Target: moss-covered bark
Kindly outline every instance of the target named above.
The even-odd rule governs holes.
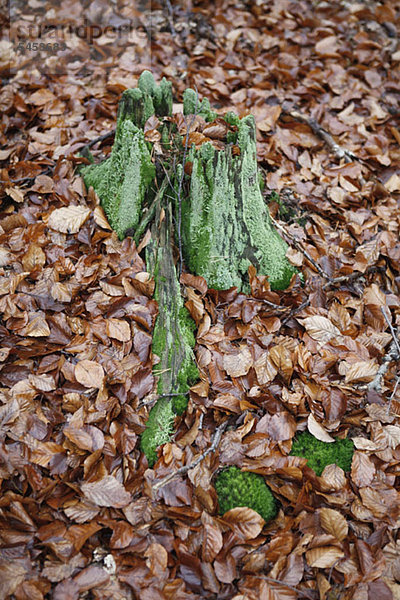
[[[256,153],[255,128],[254,118],[250,115],[240,120],[236,117],[238,131],[235,149],[239,148],[240,153],[233,156],[232,145],[227,145],[225,150],[215,150],[209,142],[197,150],[192,149],[188,158],[193,163],[190,184],[190,192],[182,202],[182,231],[184,259],[189,270],[204,277],[211,288],[225,289],[235,286],[246,289],[248,267],[253,264],[261,274],[268,274],[272,289],[286,289],[295,270],[284,257],[288,247],[273,227],[259,186]]]
[[[170,439],[175,416],[186,408],[188,386],[196,380],[197,373],[192,350],[194,343],[193,330],[194,324],[183,305],[173,258],[172,243],[174,238],[182,252],[188,271],[206,278],[209,287],[224,289],[234,286],[247,291],[247,268],[253,263],[260,273],[269,276],[271,288],[280,289],[287,287],[294,270],[285,257],[287,246],[273,228],[259,186],[256,153],[255,123],[251,115],[241,120],[232,113],[226,114],[227,132],[223,149],[217,149],[210,143],[203,144],[199,149],[187,148],[188,154],[182,152],[188,140],[176,134],[177,126],[170,117],[172,112],[172,85],[164,79],[158,87],[149,71],[139,77],[138,88],[124,91],[119,107],[114,145],[110,157],[99,164],[85,167],[82,172],[86,185],[95,188],[111,225],[122,239],[128,232],[134,235],[137,242],[155,213],[151,242],[147,248],[147,268],[155,277],[155,297],[160,307],[153,337],[153,353],[161,359],[156,368],[158,376],[158,393],[163,396],[151,410],[146,429],[142,436],[141,445],[151,465],[156,461],[156,448]],[[196,92],[189,89],[184,92],[184,109],[187,125],[193,121],[190,116],[194,113],[210,124],[217,118],[206,98],[199,102]],[[144,125],[153,114],[159,118],[161,139],[156,149],[159,157],[161,148],[163,153],[157,173],[153,160],[153,144],[145,140]],[[192,164],[192,171],[183,175],[183,154]]]
[[[155,295],[159,309],[153,334],[152,352],[160,359],[154,370],[158,378],[157,390],[160,396],[174,394],[169,397],[161,397],[150,412],[146,429],[141,438],[141,448],[146,455],[151,466],[156,462],[158,446],[169,441],[173,430],[174,417],[185,411],[188,400],[188,389],[199,377],[193,354],[195,325],[183,303],[174,263],[171,233],[172,212],[170,203],[166,205],[162,214],[161,207],[165,197],[161,196],[158,203],[154,223],[152,227],[152,239],[146,250],[147,268],[154,277],[156,282]]]

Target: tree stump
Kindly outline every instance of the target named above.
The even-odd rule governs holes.
[[[183,411],[187,403],[187,392],[197,375],[192,348],[194,344],[193,325],[183,304],[173,256],[173,242],[183,251],[178,264],[184,260],[186,269],[205,278],[209,287],[222,290],[235,286],[240,290],[248,292],[248,267],[253,264],[261,275],[267,275],[272,289],[285,289],[296,271],[285,258],[287,246],[272,225],[260,188],[256,152],[255,122],[251,115],[239,119],[233,112],[219,118],[211,109],[207,98],[200,102],[196,93],[189,88],[184,94],[184,117],[172,118],[172,86],[164,78],[158,87],[150,72],[145,71],[139,78],[138,87],[124,92],[119,106],[115,139],[110,157],[97,165],[91,165],[83,169],[84,182],[95,189],[111,225],[121,239],[129,233],[138,240],[152,220],[151,241],[146,250],[148,269],[155,278],[155,295],[159,308],[153,338],[153,353],[160,361],[153,367],[158,377],[158,393],[162,396],[150,412],[146,430],[142,436],[142,448],[152,465],[156,459],[156,448],[170,439],[175,415]],[[178,133],[183,121],[185,132]]]

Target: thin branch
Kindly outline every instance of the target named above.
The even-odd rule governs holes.
[[[343,159],[347,162],[352,162],[355,160],[360,161],[360,159],[352,152],[338,145],[330,134],[319,125],[316,120],[303,114],[292,108],[288,102],[284,102],[282,106],[282,112],[295,120],[308,125],[312,129],[313,133],[323,140],[338,159]]]
[[[397,339],[397,335],[388,316],[387,317],[386,311],[384,306],[381,306],[380,309],[390,330],[393,340],[396,346],[397,350],[400,356],[400,345]]]
[[[373,272],[376,270],[376,266],[371,266],[366,272],[362,272],[356,271],[348,275],[338,277],[331,279],[322,286],[322,289],[325,291],[333,287],[338,284],[349,283],[364,276],[369,272]],[[310,301],[311,300],[307,299],[300,305],[292,310],[290,314],[282,321],[282,325],[285,325],[287,321],[297,314],[310,305]]]
[[[227,427],[229,419],[218,426],[213,435],[212,440],[211,446],[208,448],[193,461],[190,465],[186,465],[182,467],[171,473],[153,485],[152,488],[155,491],[159,489],[164,486],[171,481],[193,469],[201,462],[205,459],[207,455],[214,451],[218,446],[221,440],[222,435]]]
[[[167,6],[168,12],[168,20],[172,35],[175,37],[177,36],[173,21],[174,15],[172,6],[170,0],[165,0]]]
[[[396,377],[396,380],[394,388],[389,398],[388,410],[388,414],[390,414],[392,401],[394,398],[398,387],[400,382],[400,375]]]
[[[300,590],[294,586],[293,586],[282,581],[268,576],[262,575],[258,575],[252,574],[251,576],[258,579],[262,579],[266,581],[271,583],[278,584],[286,588],[296,592],[299,594],[299,597],[309,598],[308,599],[312,600],[316,597],[314,595],[310,596],[309,593],[313,594],[312,593],[312,591],[309,592],[305,590]]]
[[[138,225],[135,231],[134,239],[137,246],[138,245],[140,238],[146,229],[153,217],[158,203],[165,190],[167,182],[166,179],[164,179],[154,199],[149,207],[147,211],[143,216]]]
[[[383,307],[381,307],[381,311],[389,327],[393,339],[389,347],[388,351],[382,359],[382,363],[377,372],[373,380],[368,384],[367,389],[370,390],[375,390],[380,392],[382,388],[382,381],[389,368],[390,362],[400,360],[400,347],[396,332],[393,327]],[[389,401],[389,406],[391,405],[391,401],[398,384],[396,384],[395,389]]]
[[[271,216],[270,217],[272,222],[276,228],[280,230],[290,239],[293,244],[305,257],[323,278],[330,279],[329,275],[317,264],[311,256],[293,236],[277,221]]]
[[[93,147],[95,145],[99,142],[103,141],[111,137],[115,134],[116,129],[113,129],[108,132],[92,140],[86,144],[84,144],[84,147],[89,148]]]

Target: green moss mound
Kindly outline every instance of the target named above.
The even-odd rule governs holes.
[[[314,470],[316,475],[320,476],[327,465],[335,464],[345,471],[349,471],[351,467],[352,458],[354,450],[354,442],[350,439],[338,439],[334,442],[329,443],[323,442],[317,439],[306,431],[297,435],[292,445],[291,455],[302,457],[308,459],[308,466]]]
[[[222,471],[217,477],[215,484],[220,510],[220,515],[236,507],[247,507],[254,510],[267,522],[275,517],[277,513],[277,502],[262,476],[254,473],[246,472],[241,471],[238,467],[232,466]]]
[[[174,428],[174,421],[176,414],[173,409],[173,403],[167,398],[160,398],[150,411],[145,430],[142,434],[140,443],[141,451],[146,455],[150,468],[154,465],[157,460],[157,448],[162,445],[170,441]]]

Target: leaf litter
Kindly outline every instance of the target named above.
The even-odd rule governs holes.
[[[92,45],[72,34],[69,47],[59,58],[59,76],[48,77],[51,60],[39,65],[30,54],[11,53],[13,70],[0,95],[2,113],[1,148],[0,281],[1,342],[0,353],[0,521],[0,596],[17,600],[90,597],[99,600],[131,598],[312,599],[387,599],[400,597],[399,527],[400,395],[398,360],[389,321],[396,333],[400,325],[399,160],[398,96],[399,90],[398,8],[391,3],[276,1],[246,3],[217,0],[210,15],[207,3],[174,3],[171,13],[158,7],[140,12],[140,26],[130,46],[114,44],[104,36]],[[184,272],[182,281],[186,304],[197,326],[196,356],[201,378],[191,391],[188,410],[178,422],[175,438],[160,449],[160,458],[151,471],[139,449],[139,437],[156,394],[150,340],[158,309],[144,261],[131,238],[120,242],[111,230],[95,195],[86,191],[75,169],[80,148],[114,128],[119,95],[134,84],[145,67],[174,81],[179,96],[189,84],[223,110],[255,115],[258,126],[258,157],[266,180],[270,210],[292,247],[288,256],[304,272],[304,288],[298,280],[285,292],[271,292],[267,280],[250,268],[251,295],[207,289],[205,280]],[[252,509],[236,508],[219,517],[213,477],[220,467],[231,465],[263,475],[281,506],[277,518],[266,525]],[[331,464],[318,478],[302,458],[289,455],[294,434],[307,429],[321,441],[350,436],[356,445],[350,474]],[[131,19],[134,12],[131,4],[108,5],[96,0],[89,9],[91,19]],[[193,144],[209,138],[217,145],[225,133],[220,122],[191,132]],[[39,18],[40,8],[32,1],[28,12],[18,3],[16,16],[21,24]],[[71,1],[67,18],[80,25],[81,4]],[[93,153],[110,153],[112,137],[107,136]],[[209,452],[216,429],[227,421],[218,446]],[[149,29],[153,37],[151,65],[144,56]],[[156,123],[147,123],[147,136],[156,142]],[[178,477],[157,488],[157,483],[175,471]],[[323,131],[328,132],[337,145],[331,147]]]

